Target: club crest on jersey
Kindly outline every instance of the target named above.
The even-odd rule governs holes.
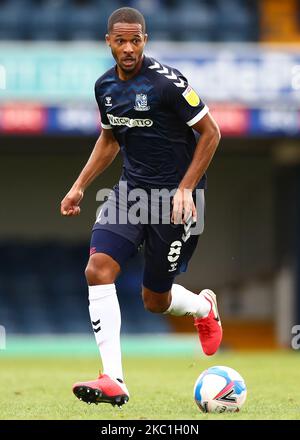
[[[199,105],[200,101],[200,99],[196,92],[195,92],[191,86],[188,86],[187,88],[182,94],[186,101],[193,107],[195,107]]]
[[[147,105],[147,95],[145,94],[136,94],[135,104],[134,109],[137,111],[146,111],[150,109],[150,106]]]
[[[105,106],[112,106],[112,101],[111,103],[112,99],[110,96],[106,96],[108,97],[105,97]]]

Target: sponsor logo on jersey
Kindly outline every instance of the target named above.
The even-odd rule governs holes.
[[[200,99],[196,92],[195,92],[191,86],[188,86],[187,88],[182,94],[186,101],[193,107],[195,107],[199,105],[200,101]]]
[[[131,119],[127,117],[118,117],[114,116],[111,114],[107,114],[110,124],[116,126],[126,126],[130,128],[137,127],[150,127],[153,125],[153,121],[150,119]]]
[[[150,106],[147,105],[147,95],[145,94],[136,94],[135,104],[134,109],[137,111],[146,111],[150,109]]]
[[[111,103],[112,99],[110,96],[106,96],[108,97],[105,97],[105,106],[112,106],[112,101]]]

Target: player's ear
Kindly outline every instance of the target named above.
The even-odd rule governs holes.
[[[109,34],[106,34],[105,37],[106,43],[110,48],[110,38]]]
[[[144,43],[146,44],[148,40],[148,34],[144,34]]]

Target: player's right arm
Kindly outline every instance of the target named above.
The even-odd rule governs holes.
[[[88,160],[77,179],[67,194],[61,202],[61,214],[67,216],[79,215],[80,211],[79,205],[83,197],[85,190],[91,182],[109,166],[113,161],[120,149],[119,145],[115,138],[111,129],[103,129]]]

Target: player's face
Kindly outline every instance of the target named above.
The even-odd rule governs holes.
[[[111,47],[112,54],[115,59],[119,69],[126,74],[134,74],[141,67],[143,52],[147,39],[147,35],[143,33],[141,24],[129,23],[115,23],[110,33],[106,37],[107,44]]]

